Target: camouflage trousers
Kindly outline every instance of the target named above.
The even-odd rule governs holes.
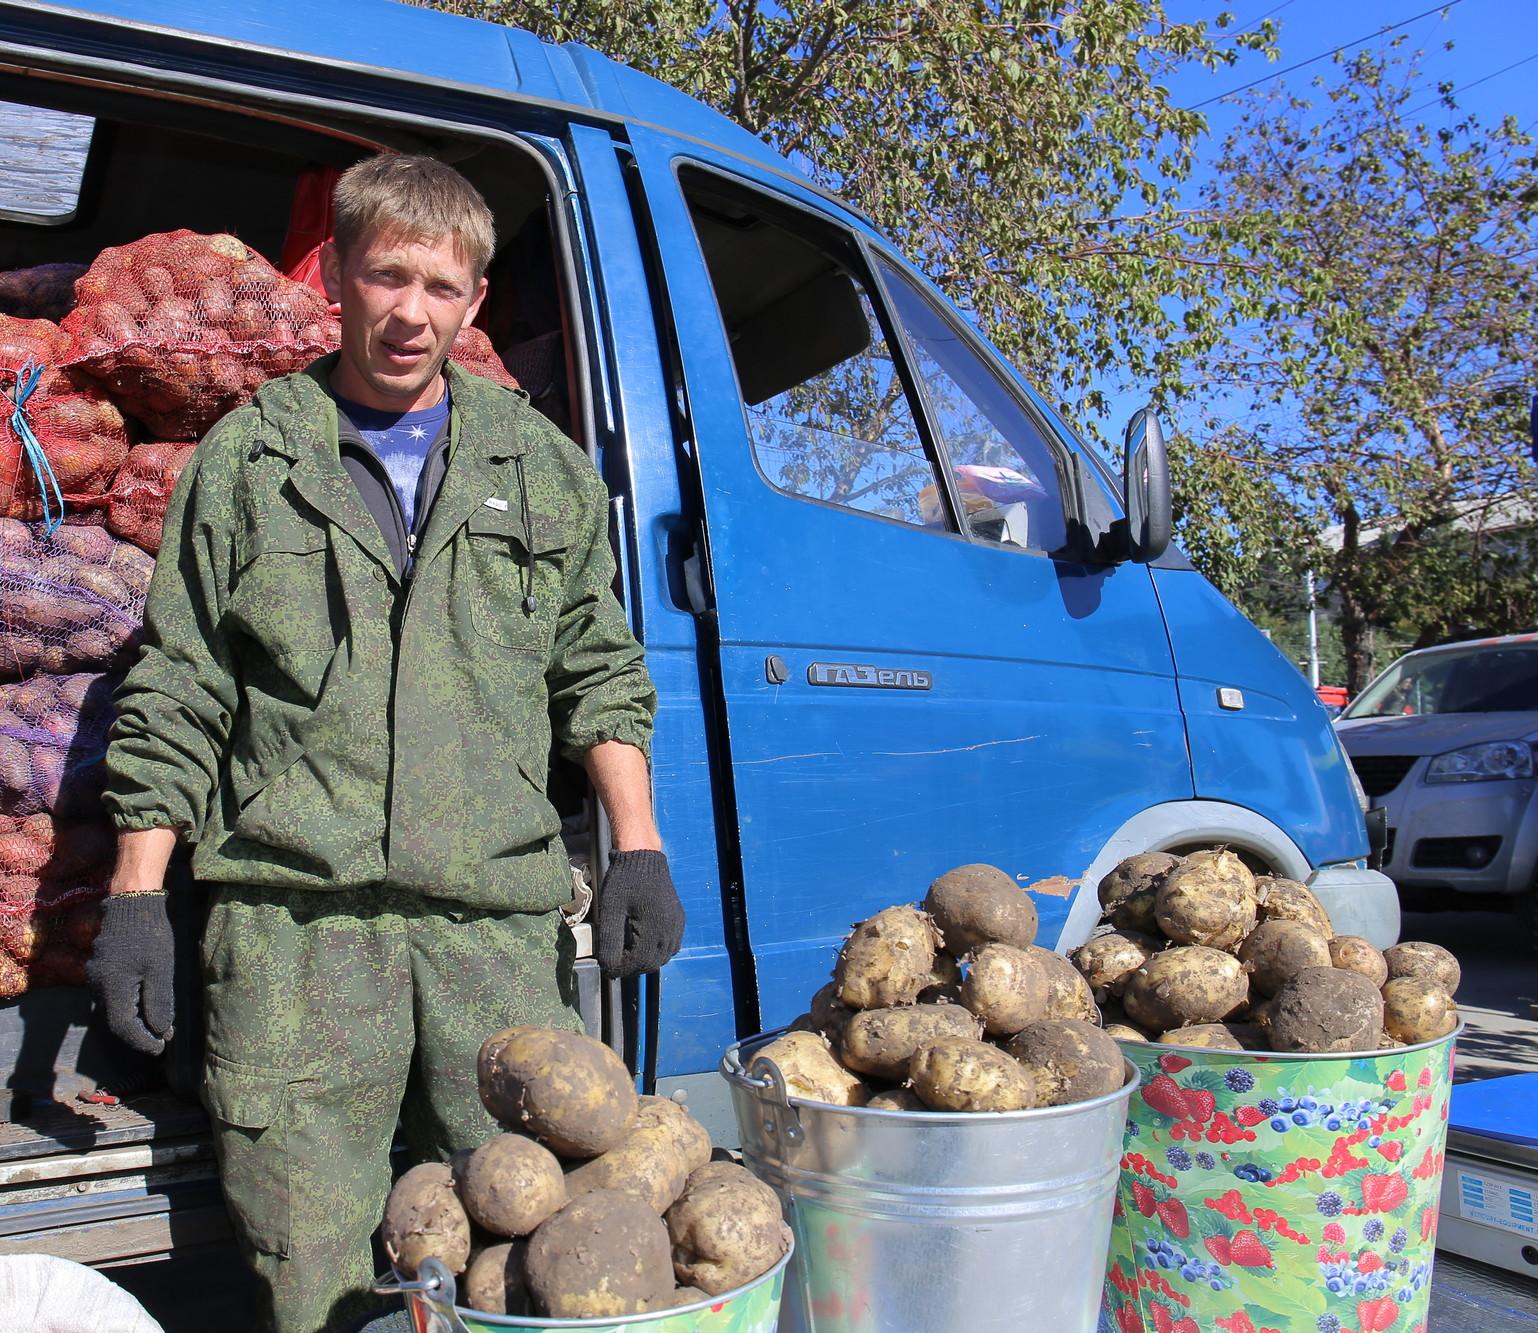
[[[370,1241],[391,1182],[390,1149],[399,1118],[414,1160],[440,1158],[483,1141],[498,1128],[479,1103],[475,1072],[477,1050],[487,1034],[514,1023],[578,1027],[569,932],[560,929],[560,913],[526,914],[473,910],[391,891],[316,893],[217,886],[201,946],[207,1028],[204,1087],[227,1206],[239,1241],[260,1280],[263,1304],[254,1325],[290,1333],[345,1330],[373,1308],[368,1291],[374,1272]]]

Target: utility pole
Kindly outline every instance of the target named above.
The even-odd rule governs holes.
[[[1308,675],[1311,686],[1316,689],[1321,685],[1317,614],[1314,573],[1311,568],[1305,573],[1305,588],[1308,611]]]

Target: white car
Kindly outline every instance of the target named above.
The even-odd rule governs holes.
[[[1406,908],[1489,907],[1492,896],[1508,900],[1532,926],[1538,857],[1538,770],[1533,749],[1538,742],[1538,635],[1527,634],[1457,643],[1415,651],[1400,657],[1361,693],[1334,724],[1370,802],[1386,808],[1389,833],[1383,867],[1398,887]]]

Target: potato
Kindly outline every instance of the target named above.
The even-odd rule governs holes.
[[[1262,921],[1252,930],[1239,947],[1237,957],[1250,972],[1253,988],[1263,997],[1273,996],[1286,979],[1309,967],[1329,967],[1333,965],[1328,940],[1310,925],[1296,919],[1275,918]]]
[[[638,1101],[628,1070],[618,1056],[602,1042],[576,1032],[526,1027],[497,1032],[484,1043],[477,1067],[486,1067],[480,1083],[480,1098],[489,1113],[510,1128],[532,1134],[562,1157],[592,1158],[618,1145],[634,1127]]]
[[[1153,936],[1133,931],[1112,931],[1095,936],[1068,955],[1069,959],[1079,971],[1094,992],[1115,996],[1120,994],[1128,977],[1162,946]]]
[[[537,1305],[553,1318],[605,1318],[640,1313],[672,1292],[674,1284],[668,1229],[660,1217],[637,1197],[620,1191],[598,1190],[575,1199],[541,1225],[528,1242],[526,1269],[528,1287]]]
[[[713,1147],[709,1132],[682,1104],[669,1098],[657,1096],[644,1096],[639,1099],[637,1130],[654,1126],[667,1129],[690,1172],[712,1160]]]
[[[1282,984],[1272,1001],[1267,1031],[1274,1050],[1286,1052],[1354,1052],[1374,1049],[1384,1024],[1384,999],[1366,976],[1335,968],[1315,967],[1305,969]]]
[[[1427,975],[1405,975],[1391,978],[1382,987],[1383,1009],[1382,1027],[1391,1035],[1408,1045],[1434,1040],[1452,1032],[1458,1024],[1457,1009],[1450,993]]]
[[[1336,936],[1330,938],[1329,947],[1332,965],[1340,969],[1357,972],[1365,976],[1380,988],[1388,978],[1388,966],[1382,953],[1366,939],[1356,936]]]
[[[600,1189],[617,1190],[637,1195],[660,1215],[679,1197],[691,1170],[709,1161],[711,1149],[709,1134],[680,1106],[664,1098],[642,1098],[636,1128],[619,1146],[569,1172],[564,1185],[572,1198]]]
[[[747,1283],[772,1268],[788,1251],[791,1236],[776,1192],[741,1166],[728,1163],[714,1163],[690,1176],[682,1196],[668,1211],[665,1219],[672,1244],[673,1269],[678,1281],[715,1296]]]
[[[1215,1049],[1240,1050],[1246,1049],[1242,1042],[1234,1036],[1227,1025],[1214,1023],[1188,1026],[1167,1031],[1159,1035],[1158,1042],[1164,1044],[1201,1047]]]
[[[1310,927],[1327,940],[1333,937],[1333,927],[1325,908],[1306,886],[1297,881],[1281,877],[1257,876],[1254,881],[1258,901],[1257,916],[1259,921],[1278,920],[1294,920]]]
[[[516,1035],[526,1030],[520,1027],[509,1027],[495,1032],[484,1040],[479,1050],[477,1058],[477,1088],[485,1088],[491,1080],[496,1058],[504,1045]]]
[[[1271,1049],[1266,1024],[1258,1020],[1236,1020],[1232,1019],[1220,1025],[1232,1038],[1238,1042],[1241,1049],[1248,1051],[1262,1051]]]
[[[1108,1024],[1103,1030],[1106,1035],[1118,1041],[1130,1041],[1142,1043],[1146,1043],[1150,1040],[1142,1031],[1130,1025],[1122,1023]]]
[[[971,959],[961,989],[961,1003],[982,1021],[986,1033],[991,1036],[1009,1036],[1046,1016],[1055,980],[1035,955],[1008,944],[990,943],[981,948]]]
[[[1009,1055],[986,1042],[948,1036],[919,1047],[909,1068],[913,1091],[931,1110],[961,1112],[1011,1111],[1032,1108],[1036,1103],[1035,1080]]]
[[[1110,921],[1119,932],[1158,935],[1159,927],[1156,914],[1158,892],[1154,889],[1145,889],[1132,894],[1118,902],[1110,915]]]
[[[920,991],[929,985],[940,937],[927,915],[911,906],[888,907],[857,926],[839,954],[834,977],[837,997],[851,1008],[864,1009],[914,1003]]]
[[[1072,1019],[1042,1021],[1029,1025],[1010,1040],[1005,1050],[1021,1063],[1036,1084],[1036,1105],[1049,1106],[1088,1100],[1118,1090],[1125,1081],[1124,1059],[1114,1039],[1093,1025]]]
[[[1204,946],[1185,946],[1155,954],[1127,980],[1122,997],[1128,1016],[1139,1026],[1150,1031],[1160,1032],[1180,1027],[1221,1021],[1249,999],[1248,980],[1241,964],[1232,955]]]
[[[1177,864],[1179,858],[1164,852],[1143,852],[1125,858],[1102,878],[1098,886],[1098,898],[1105,915],[1109,916],[1124,902],[1136,895],[1142,894],[1149,895],[1150,901],[1164,875]]]
[[[940,931],[946,951],[958,958],[996,940],[1023,949],[1034,943],[1038,925],[1038,913],[1032,898],[1004,871],[985,864],[968,864],[944,873],[931,884],[923,904]]]
[[[813,996],[810,1007],[810,1016],[814,1029],[836,1045],[842,1041],[844,1031],[852,1017],[858,1011],[843,1003],[838,997],[835,985],[830,981],[818,990]]]
[[[408,1277],[415,1277],[422,1259],[434,1257],[456,1274],[464,1271],[470,1252],[470,1222],[455,1193],[451,1170],[446,1163],[422,1163],[404,1173],[389,1192],[381,1225],[381,1240],[393,1264]]]
[[[7,954],[0,952],[0,1000],[7,999],[23,994],[28,988],[28,977],[25,968]]]
[[[880,1092],[871,1097],[865,1109],[891,1111],[922,1112],[928,1109],[924,1103],[911,1088],[901,1087]]]
[[[941,949],[937,952],[927,985],[919,994],[918,1003],[946,1003],[959,1004],[962,975],[960,965],[955,957]]]
[[[789,1096],[835,1105],[863,1106],[871,1094],[864,1083],[836,1060],[827,1041],[817,1033],[791,1032],[757,1050],[751,1060],[768,1059],[779,1068]]]
[[[1232,950],[1255,926],[1256,906],[1253,877],[1238,856],[1227,851],[1193,853],[1166,874],[1156,895],[1155,916],[1163,935],[1179,943]]]
[[[1099,1011],[1090,987],[1074,965],[1064,956],[1034,945],[1027,953],[1043,968],[1047,978],[1048,994],[1045,1018],[1059,1019],[1076,1018],[1099,1025]]]
[[[567,1189],[560,1164],[548,1150],[535,1141],[518,1134],[498,1134],[473,1152],[456,1175],[461,1201],[471,1220],[499,1237],[525,1237],[567,1201]]]
[[[1456,957],[1447,949],[1430,942],[1411,941],[1395,944],[1383,953],[1389,978],[1420,977],[1432,981],[1450,996],[1455,995],[1461,981],[1461,969]]]
[[[529,1297],[526,1275],[527,1244],[521,1240],[490,1246],[481,1251],[471,1260],[460,1290],[465,1304],[478,1311],[502,1315],[527,1315],[529,1311]]]
[[[906,1078],[912,1057],[919,1046],[940,1036],[979,1037],[982,1023],[961,1005],[918,1005],[860,1011],[848,1024],[839,1052],[843,1064],[856,1072],[894,1081]]]

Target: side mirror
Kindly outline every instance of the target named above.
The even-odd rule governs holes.
[[[1172,505],[1168,461],[1161,426],[1150,408],[1142,408],[1134,413],[1125,431],[1124,490],[1128,529],[1128,559],[1138,563],[1147,563],[1157,559],[1167,550],[1172,539]]]

